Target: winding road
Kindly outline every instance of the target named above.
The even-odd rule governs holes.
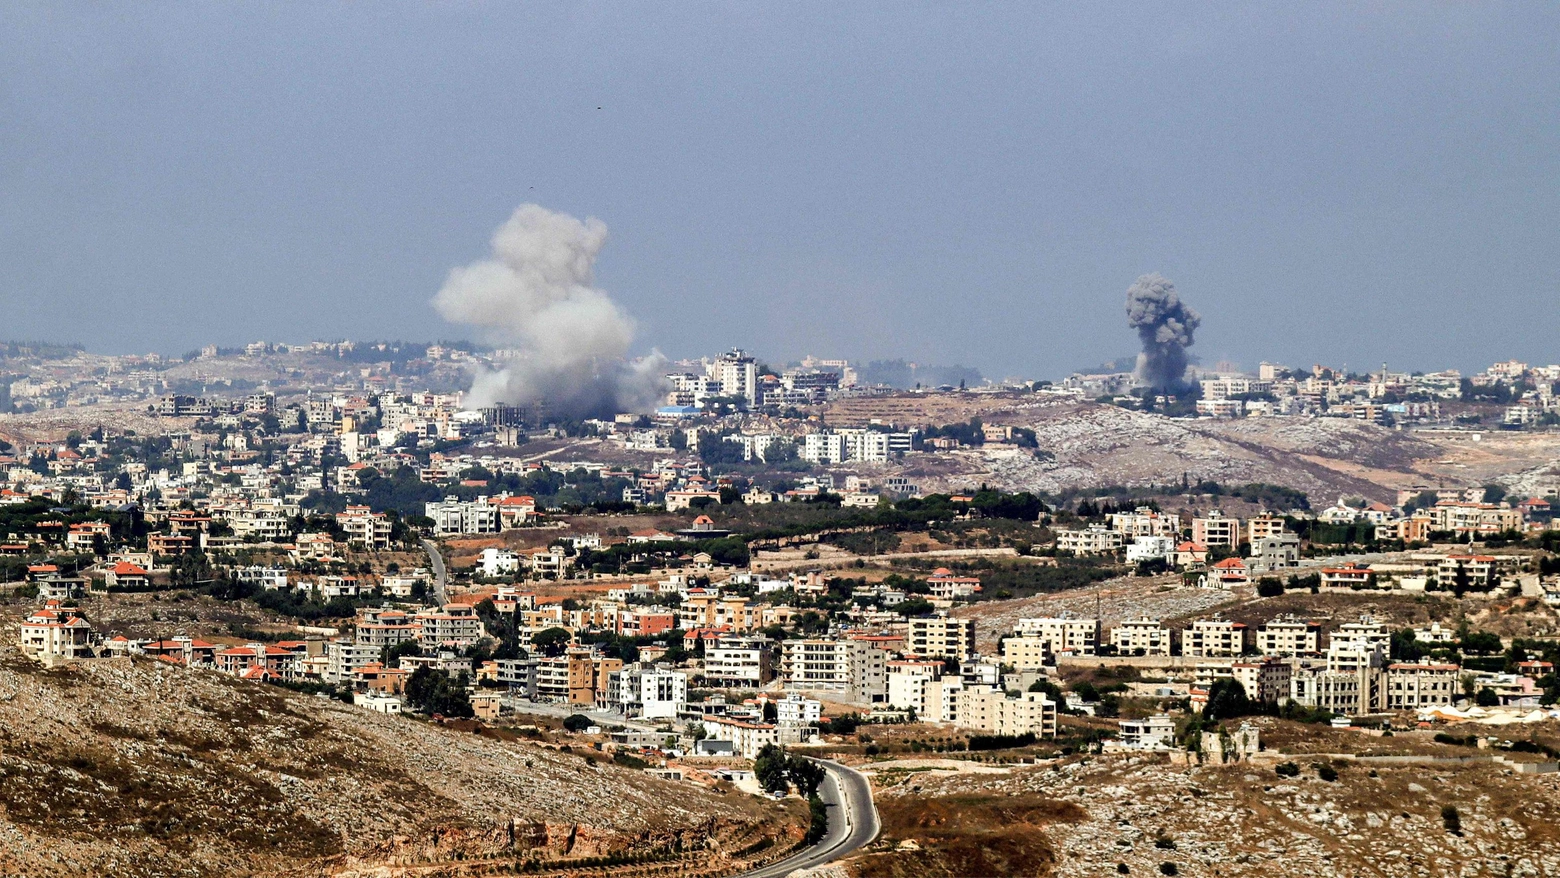
[[[880,823],[867,778],[858,772],[831,760],[813,759],[827,770],[827,780],[819,789],[819,796],[829,810],[827,833],[818,843],[785,859],[743,874],[736,878],[781,878],[798,870],[818,867],[857,851],[874,840],[880,832]]]
[[[424,539],[420,542],[430,557],[430,562],[435,577],[433,587],[438,606],[442,607],[449,602],[446,586],[446,570],[444,561],[434,540]]]

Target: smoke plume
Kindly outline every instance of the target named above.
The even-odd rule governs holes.
[[[1188,363],[1186,349],[1194,343],[1194,332],[1200,324],[1200,316],[1181,302],[1173,284],[1157,272],[1140,276],[1127,292],[1126,309],[1130,325],[1138,332],[1143,349],[1138,358],[1136,372],[1138,378],[1153,388],[1169,391],[1185,388],[1185,374]]]
[[[606,225],[593,217],[584,220],[525,203],[492,235],[493,258],[453,269],[431,303],[447,321],[473,326],[485,341],[514,349],[503,369],[477,371],[466,405],[475,408],[496,403],[533,406],[541,402],[549,416],[572,418],[606,416],[625,411],[649,412],[662,388],[664,359],[659,353],[631,362],[625,358],[634,336],[634,322],[605,292],[594,286],[593,264],[608,235]]]

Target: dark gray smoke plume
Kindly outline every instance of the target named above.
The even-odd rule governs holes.
[[[1194,332],[1200,324],[1200,316],[1181,302],[1172,282],[1157,273],[1140,276],[1127,292],[1126,309],[1130,324],[1139,334],[1143,349],[1138,358],[1136,372],[1139,379],[1153,388],[1172,392],[1184,389],[1188,360],[1186,349],[1194,343]]]
[[[648,411],[655,405],[664,380],[664,359],[658,353],[632,362],[625,359],[634,334],[633,323],[608,294],[594,285],[593,264],[607,237],[606,225],[594,218],[584,220],[525,203],[492,235],[493,258],[452,270],[432,303],[448,321],[474,326],[485,340],[508,347],[502,369],[477,371],[465,405],[477,408],[499,402],[517,405],[543,404],[549,417],[578,418]]]

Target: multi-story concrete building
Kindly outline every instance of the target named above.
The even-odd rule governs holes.
[[[418,638],[423,648],[430,651],[442,648],[464,649],[473,645],[487,633],[473,606],[466,604],[448,604],[442,608],[421,611],[415,614],[413,621],[418,628]]]
[[[1055,533],[1057,551],[1064,551],[1081,556],[1108,554],[1121,550],[1125,544],[1126,538],[1121,532],[1108,529],[1101,525],[1092,525],[1082,530],[1060,530]]]
[[[635,666],[613,671],[608,674],[607,702],[620,708],[626,715],[650,720],[663,719],[675,719],[687,702],[687,673]]]
[[[850,703],[866,704],[879,703],[886,699],[886,653],[870,643],[857,640],[839,640],[809,639],[788,641],[783,645],[782,672],[788,689],[828,693]]]
[[[1232,550],[1238,547],[1243,534],[1240,519],[1227,517],[1215,509],[1206,517],[1194,518],[1192,522],[1192,541],[1208,548],[1222,547]]]
[[[1256,629],[1256,649],[1261,655],[1289,657],[1320,654],[1321,627],[1318,623],[1300,620],[1293,617],[1279,617],[1262,624]]]
[[[974,619],[958,619],[940,616],[909,618],[906,642],[906,653],[925,658],[950,658],[964,661],[976,654],[976,624]]]
[[[1182,633],[1182,655],[1197,657],[1235,657],[1244,654],[1246,643],[1246,626],[1242,623],[1217,618],[1194,620]]]
[[[999,651],[1002,663],[1012,665],[1018,672],[1031,671],[1039,671],[1055,665],[1055,658],[1051,640],[1047,637],[1039,635],[1014,634],[1001,638]]]
[[[957,725],[993,734],[1008,735],[1033,734],[1038,737],[1055,737],[1057,725],[1058,705],[1041,692],[1026,692],[1013,699],[1000,689],[986,686],[968,686],[961,690],[958,699]]]
[[[1387,710],[1399,711],[1451,704],[1459,692],[1459,666],[1451,664],[1413,663],[1394,663],[1387,666],[1385,693]]]
[[[1015,627],[1015,634],[1042,637],[1049,640],[1053,652],[1069,652],[1080,655],[1094,655],[1100,641],[1101,627],[1098,619],[1062,615],[1054,617],[1021,618]]]
[[[773,679],[772,648],[768,640],[760,638],[744,638],[728,637],[706,646],[702,677],[705,685],[756,688]]]
[[[1170,629],[1161,625],[1159,620],[1146,616],[1124,621],[1111,630],[1110,643],[1120,655],[1149,655],[1170,656],[1172,649],[1172,635]]]

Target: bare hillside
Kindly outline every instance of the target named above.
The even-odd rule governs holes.
[[[101,660],[45,671],[8,650],[0,665],[0,869],[5,874],[153,876],[466,874],[478,862],[505,869],[533,860],[552,865],[542,875],[581,857],[648,855],[687,872],[740,865],[740,859],[702,851],[707,842],[732,852],[795,828],[786,810],[733,793],[718,795],[691,784],[667,782],[571,753],[372,712],[200,671],[188,671],[143,660]],[[684,850],[701,850],[697,859],[679,867]]]

